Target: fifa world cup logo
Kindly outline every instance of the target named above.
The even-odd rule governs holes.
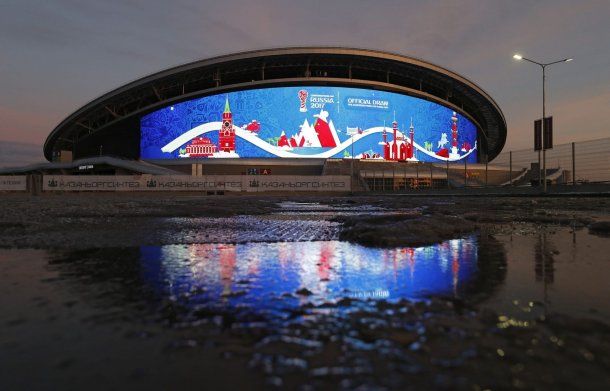
[[[305,90],[299,90],[298,95],[298,97],[300,101],[300,112],[307,112],[306,101],[308,96],[308,92]]]

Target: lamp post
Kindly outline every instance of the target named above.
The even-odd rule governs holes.
[[[542,68],[542,76],[543,96],[542,119],[542,144],[543,166],[543,191],[545,194],[547,190],[546,173],[546,152],[544,136],[545,110],[545,81],[546,77],[545,73],[546,67],[558,63],[569,62],[573,60],[572,58],[567,58],[560,60],[547,63],[541,63],[525,57],[519,54],[514,54],[513,57],[516,60],[520,61],[524,60],[537,65]]]

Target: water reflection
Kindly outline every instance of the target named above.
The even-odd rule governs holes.
[[[523,319],[534,319],[541,315],[552,313],[562,313],[580,317],[594,318],[607,322],[610,318],[610,309],[607,298],[610,294],[610,286],[607,282],[610,277],[610,257],[607,253],[608,243],[607,238],[593,236],[585,229],[546,227],[527,228],[522,227],[515,233],[495,236],[499,243],[504,246],[507,262],[507,273],[503,283],[495,294],[484,303],[499,313],[515,314]]]
[[[549,246],[551,246],[547,239],[547,233],[543,231],[538,236],[538,238],[534,248],[535,274],[537,282],[544,282],[545,286],[554,282],[554,260],[552,250]]]
[[[382,299],[419,298],[432,295],[449,296],[460,296],[476,277],[478,269],[478,236],[471,236],[466,238],[447,241],[436,245],[416,248],[374,249],[337,241],[311,242],[176,245],[157,247],[140,247],[143,279],[154,288],[158,295],[177,298],[188,296],[191,303],[196,295],[200,300],[213,303],[237,305],[246,304],[256,308],[265,308],[299,304],[305,297],[312,302],[333,300],[343,297]]]

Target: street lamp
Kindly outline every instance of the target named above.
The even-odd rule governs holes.
[[[573,60],[572,58],[567,58],[560,60],[547,63],[541,63],[525,57],[517,53],[513,55],[514,60],[520,61],[524,60],[542,67],[543,95],[542,126],[542,140],[543,170],[543,176],[544,184],[543,191],[545,194],[547,190],[546,175],[546,149],[544,146],[544,138],[545,108],[545,81],[546,77],[545,74],[546,67],[558,63],[569,62]]]

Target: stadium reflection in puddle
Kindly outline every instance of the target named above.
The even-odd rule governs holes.
[[[460,296],[477,274],[478,236],[471,236],[466,238],[447,241],[440,244],[417,248],[375,249],[338,241],[277,243],[213,244],[175,245],[157,247],[141,247],[141,266],[144,280],[161,296],[168,296],[174,300],[187,297],[192,301],[224,306],[245,305],[255,309],[269,309],[302,304],[304,298],[313,303],[339,299],[345,297],[364,299],[384,299],[419,298],[436,295],[443,296]]]

